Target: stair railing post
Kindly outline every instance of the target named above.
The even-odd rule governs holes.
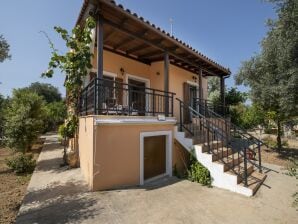
[[[210,135],[209,137],[210,133],[209,126],[210,125],[208,120],[205,118],[206,119],[207,129],[207,140],[208,152],[211,153],[210,146]]]
[[[94,102],[93,101],[94,108],[93,108],[94,110],[94,114],[97,115],[97,102],[98,104],[97,99],[98,96],[99,98],[98,93],[97,78],[94,78],[94,91],[93,89],[94,93],[94,100],[93,98]]]
[[[155,89],[153,89],[153,93],[152,94],[153,98],[152,100],[153,106],[152,104],[153,108],[153,116],[155,116]]]
[[[87,109],[88,95],[88,85],[84,92],[85,94],[85,115],[87,115]]]
[[[248,177],[247,172],[247,151],[245,150],[247,150],[245,146],[244,148],[244,186],[247,187],[248,186],[247,179],[247,175]]]
[[[132,104],[131,99],[132,95],[131,97],[131,90],[130,86],[127,86],[128,90],[128,116],[132,115],[131,114],[132,108],[131,110],[132,105],[130,104]]]
[[[258,158],[259,162],[258,160],[259,164],[259,172],[262,173],[262,169],[261,158],[261,146],[259,141],[258,144]]]
[[[182,119],[183,121],[182,116],[182,104],[180,100],[179,102],[179,108],[180,112],[179,110],[180,114],[180,120],[179,129],[181,133],[182,131]]]
[[[206,118],[207,110],[207,100],[205,100],[205,104],[204,108],[205,106],[204,111],[204,115]]]

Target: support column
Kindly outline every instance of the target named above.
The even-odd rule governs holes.
[[[199,68],[198,81],[199,79],[199,92],[198,96],[199,94],[199,99],[202,100],[203,99],[203,95],[202,80],[202,70],[203,69]]]
[[[169,56],[168,52],[165,52],[164,55],[164,90],[165,92],[169,92],[169,64],[170,64],[169,60]],[[169,114],[169,98],[168,94],[165,94],[165,106],[164,104],[165,108],[165,116],[168,116]]]
[[[103,100],[103,94],[102,87],[103,81],[102,83],[103,73],[103,19],[101,15],[98,15],[97,24],[97,78],[98,80],[95,79],[95,89],[94,93],[95,95],[94,99],[96,103],[94,108],[95,110],[95,114],[100,114],[102,108]]]
[[[220,95],[221,103],[223,107],[222,108],[222,113],[224,113],[225,103],[225,79],[222,75],[220,78]]]
[[[98,16],[97,27],[97,78],[102,79],[103,77],[103,19],[101,15]]]
[[[196,109],[199,110],[200,114],[201,113],[203,112],[201,106],[203,104],[204,104],[203,98],[203,94],[202,79],[202,70],[203,69],[199,68],[198,78],[199,84],[199,88],[198,92],[199,102],[196,101]]]

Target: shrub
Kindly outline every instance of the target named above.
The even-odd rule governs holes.
[[[44,122],[43,122],[45,115],[44,106],[44,102],[42,98],[35,93],[29,91],[25,89],[15,89],[9,105],[5,111],[5,119],[4,134],[6,143],[9,148],[15,149],[24,153],[31,149],[32,144],[36,141],[39,135],[42,131],[44,126]]]
[[[265,137],[264,139],[263,137],[263,142],[271,148],[277,148],[277,141],[270,137]],[[287,141],[288,140],[282,140],[282,147],[288,147],[289,145]]]
[[[48,103],[45,107],[46,114],[45,121],[45,132],[57,130],[57,126],[64,123],[64,121],[67,115],[67,111],[66,104],[62,101],[58,101],[60,102],[56,102]]]
[[[196,182],[202,184],[203,186],[207,186],[210,187],[212,182],[211,177],[209,170],[202,165],[202,164],[197,161],[194,155],[194,151],[192,149],[190,156],[190,166],[188,171],[187,172],[188,179],[193,182]]]
[[[196,162],[190,165],[190,169],[188,171],[188,178],[190,181],[197,182],[205,186],[211,186],[211,176],[209,170],[203,166],[203,165],[198,162]]]
[[[28,173],[32,173],[34,169],[36,164],[35,160],[33,160],[33,158],[32,154],[27,155],[25,154],[19,154],[5,161],[8,167],[18,174]]]

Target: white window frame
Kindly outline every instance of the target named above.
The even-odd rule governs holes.
[[[140,135],[140,185],[143,185],[144,183],[144,139],[145,137],[160,136],[166,136],[166,171],[164,174],[156,176],[145,181],[150,181],[159,177],[167,175],[171,177],[172,175],[172,131],[155,131],[153,132],[141,132]]]

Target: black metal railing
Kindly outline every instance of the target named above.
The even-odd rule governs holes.
[[[252,159],[251,162],[254,166],[258,167],[259,171],[262,172],[261,157],[261,146],[264,145],[264,142],[250,134],[245,130],[232,123],[230,120],[210,109],[210,107],[206,107],[204,103],[203,105],[198,99],[197,105],[201,110],[205,117],[208,117],[211,122],[214,126],[219,128],[227,133],[226,135],[233,148],[240,150],[244,148],[247,149],[246,154]],[[258,163],[253,162],[253,160],[258,161]]]
[[[204,107],[205,108],[211,110],[209,111],[214,111],[216,113],[221,115],[222,116],[226,117],[230,115],[230,113],[229,106],[224,105],[220,103],[215,103],[209,100],[197,98],[194,98],[194,104],[197,105],[198,109],[200,109],[199,106],[199,105],[203,105]],[[202,113],[207,112],[206,110],[204,111],[202,111]],[[207,114],[206,115],[207,117]]]
[[[101,79],[95,78],[81,91],[79,106],[79,111],[81,115],[118,115],[141,116],[151,116],[164,115],[169,117],[173,116],[173,100],[175,93],[162,91],[160,90],[123,83],[108,79]]]
[[[180,131],[186,131],[192,137],[195,144],[203,144],[207,149],[208,153],[212,154],[226,166],[226,168],[233,172],[241,177],[245,186],[247,186],[248,172],[248,163],[255,165],[259,168],[259,172],[262,172],[261,167],[261,160],[260,147],[258,151],[259,159],[259,165],[256,164],[254,158],[250,156],[250,152],[253,151],[248,143],[246,133],[237,132],[244,140],[236,148],[233,141],[234,137],[232,134],[235,128],[230,121],[222,117],[210,109],[200,105],[202,111],[206,109],[207,117],[203,114],[196,110],[188,103],[186,103],[177,98],[175,99],[179,101],[180,115],[179,127]],[[239,165],[243,162],[243,166]]]

